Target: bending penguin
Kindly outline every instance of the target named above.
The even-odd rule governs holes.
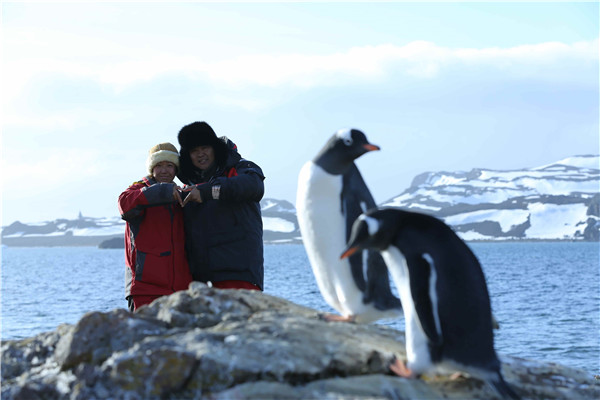
[[[341,257],[345,258],[365,249],[372,249],[380,251],[400,294],[405,318],[407,366],[398,360],[389,368],[399,376],[412,377],[424,373],[464,373],[488,382],[503,397],[520,398],[504,380],[500,369],[501,365],[494,348],[490,300],[483,272],[477,259],[466,244],[443,222],[431,216],[388,207],[372,209],[359,217],[354,224],[350,240]]]
[[[304,165],[299,174],[296,205],[299,225],[303,241],[317,284],[324,299],[330,306],[339,312],[342,316],[326,315],[326,319],[366,323],[385,318],[399,317],[402,309],[399,299],[392,294],[387,269],[382,258],[377,252],[369,251],[362,252],[344,260],[340,260],[339,255],[344,248],[349,237],[354,220],[363,212],[376,206],[375,202],[354,162],[355,159],[370,151],[379,150],[379,147],[369,143],[363,132],[353,129],[345,129],[339,131],[331,137],[315,158]]]

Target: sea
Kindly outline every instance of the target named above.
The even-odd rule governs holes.
[[[600,375],[600,247],[598,243],[580,242],[470,242],[469,246],[480,260],[487,282],[494,314],[501,327],[495,331],[495,346],[498,354],[556,363],[586,371],[593,375]],[[28,338],[42,332],[55,330],[62,323],[75,324],[86,312],[97,311],[104,312],[127,306],[124,297],[124,250],[84,247],[24,248],[3,246],[1,250],[1,341]],[[324,301],[317,287],[303,246],[292,244],[265,245],[265,292],[325,312],[334,312]],[[379,323],[404,331],[403,317]]]

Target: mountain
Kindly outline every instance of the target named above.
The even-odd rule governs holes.
[[[73,220],[62,219],[32,224],[24,224],[18,221],[1,229],[2,245],[11,246],[36,247],[59,246],[99,246],[103,248],[124,248],[124,241],[125,221],[118,217],[104,218],[98,218],[86,217],[79,214],[78,218]],[[265,243],[271,244],[278,243],[301,243],[300,235],[294,206],[286,200],[262,199],[261,205]]]
[[[598,241],[600,226],[600,161],[597,155],[569,157],[551,164],[529,169],[502,171],[483,169],[473,169],[467,172],[426,172],[415,177],[410,187],[398,196],[386,201],[385,205],[431,214],[444,220],[465,240],[579,240]]]
[[[504,171],[475,168],[467,172],[426,172],[415,177],[410,187],[401,194],[381,204],[430,214],[444,220],[465,240],[545,240],[600,241],[600,159],[598,155],[570,157],[551,164],[533,168]],[[2,229],[2,244],[8,246],[85,246],[122,247],[125,222],[118,217],[106,218],[93,218],[80,216],[74,220],[60,219],[53,221],[34,224],[23,224],[18,221]],[[261,201],[265,243],[302,243],[294,207],[289,201],[266,198]]]

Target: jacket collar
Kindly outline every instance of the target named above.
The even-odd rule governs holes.
[[[151,185],[158,183],[152,175],[149,175],[142,178],[143,182],[148,186],[153,186]]]

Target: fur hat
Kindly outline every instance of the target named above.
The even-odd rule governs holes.
[[[161,143],[154,146],[149,150],[146,165],[150,174],[152,174],[154,168],[157,164],[161,162],[166,161],[173,163],[179,170],[179,154],[176,148],[173,144],[166,142],[168,143]]]
[[[205,122],[194,122],[183,127],[178,134],[178,140],[181,147],[190,150],[199,146],[209,145],[214,147],[219,146],[220,141],[213,129]]]
[[[201,122],[193,122],[183,127],[178,134],[178,140],[181,147],[180,152],[186,161],[189,156],[189,151],[199,146],[203,146],[208,145],[212,146],[215,153],[215,159],[219,165],[225,162],[228,152],[227,139],[218,137],[210,125],[203,121]]]

